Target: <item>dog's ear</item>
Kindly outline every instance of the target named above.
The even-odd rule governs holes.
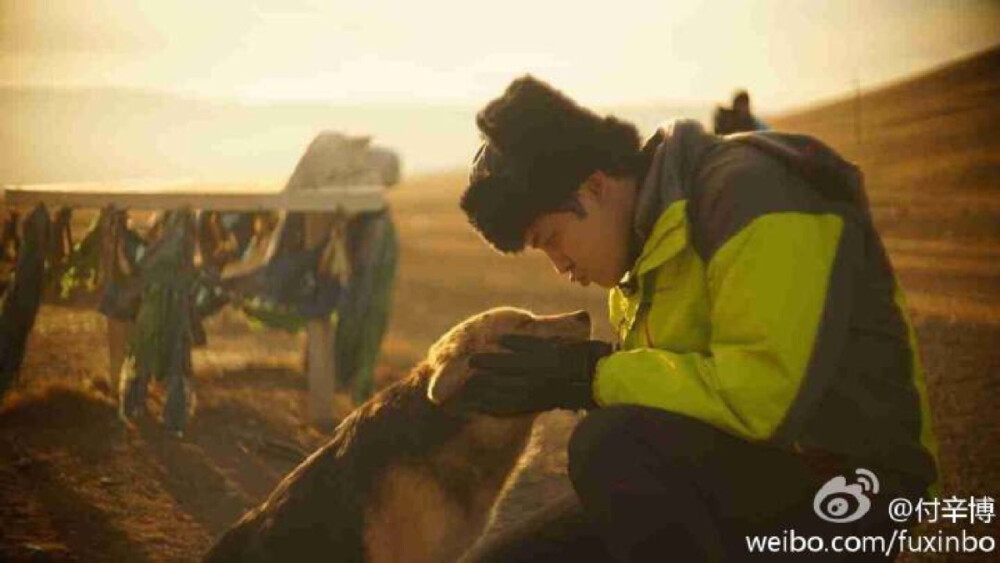
[[[430,401],[439,406],[456,394],[464,384],[468,376],[468,365],[467,356],[463,354],[450,357],[436,367],[429,382],[427,394]]]

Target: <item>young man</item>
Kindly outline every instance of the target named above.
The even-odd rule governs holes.
[[[571,437],[568,471],[589,521],[614,561],[737,560],[748,555],[747,534],[845,535],[864,532],[892,535],[886,504],[896,496],[922,496],[937,478],[934,447],[924,383],[902,297],[883,248],[871,222],[858,170],[809,137],[764,133],[719,138],[692,121],[679,121],[658,131],[642,147],[633,125],[586,110],[546,84],[528,76],[518,79],[476,116],[483,138],[461,204],[473,227],[498,251],[515,254],[527,247],[545,252],[557,271],[577,283],[609,287],[610,320],[619,337],[616,345],[507,337],[508,352],[473,356],[474,373],[460,399],[467,408],[501,415],[558,408],[590,409]],[[482,560],[559,560],[556,544],[522,535],[523,547],[500,546],[501,556],[482,555]],[[820,487],[838,474],[854,485],[858,468],[874,472],[881,486],[876,494],[819,496]],[[849,523],[852,510],[868,513]]]

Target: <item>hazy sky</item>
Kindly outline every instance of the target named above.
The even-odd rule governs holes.
[[[531,71],[586,104],[724,100],[736,86],[749,87],[759,108],[776,110],[853,90],[856,79],[868,87],[1000,43],[1000,2],[993,0],[768,0],[724,1],[673,0],[593,2],[555,2],[540,0],[464,1],[180,0],[0,0],[0,83],[75,86],[126,86],[250,100],[300,99],[360,102],[422,101],[478,105],[499,93],[514,76]]]

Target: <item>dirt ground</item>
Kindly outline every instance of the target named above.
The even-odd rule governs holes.
[[[195,561],[217,535],[249,507],[260,501],[289,469],[324,440],[324,433],[304,422],[306,386],[300,365],[302,336],[276,332],[255,332],[236,313],[224,311],[207,324],[209,346],[194,353],[199,411],[182,439],[166,435],[155,418],[127,429],[119,420],[108,381],[104,318],[92,310],[49,303],[42,308],[30,342],[20,384],[0,405],[0,560]],[[861,164],[866,173],[877,220],[909,298],[922,350],[940,450],[943,495],[1000,497],[1000,235],[1000,142],[995,134],[1000,112],[994,101],[1000,93],[1000,50],[975,60],[864,96],[860,105],[848,100],[769,120],[779,128],[816,134]],[[382,384],[404,374],[438,335],[468,315],[498,304],[524,306],[543,313],[587,308],[595,319],[606,318],[605,294],[598,289],[567,288],[540,255],[514,260],[491,253],[466,226],[456,206],[464,172],[417,177],[394,189],[390,197],[402,239],[401,266],[394,299],[394,313],[378,376]],[[562,445],[574,421],[566,415],[548,415],[536,429],[538,454],[500,512],[502,522],[540,507],[540,500],[567,493]],[[1000,536],[997,523],[975,531]],[[610,329],[601,322],[596,335],[610,338]]]

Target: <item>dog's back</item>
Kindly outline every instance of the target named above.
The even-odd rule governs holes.
[[[504,418],[454,412],[443,406],[469,378],[468,354],[495,348],[497,335],[517,329],[524,333],[584,338],[590,329],[586,313],[538,318],[525,311],[506,308],[489,311],[458,325],[433,346],[428,358],[405,379],[385,389],[355,411],[338,426],[332,439],[287,476],[263,504],[246,515],[224,534],[208,554],[205,561],[296,561],[335,560],[339,562],[434,562],[455,560],[470,546],[486,524],[491,507],[526,446],[534,415]]]
[[[423,364],[408,378],[386,389],[354,412],[338,426],[332,439],[285,478],[264,503],[244,516],[237,524],[223,535],[206,557],[206,561],[305,561],[335,558],[344,562],[364,561],[364,517],[374,485],[391,464],[420,464],[436,448],[461,431],[464,423],[460,417],[435,406],[426,397],[429,366]]]

